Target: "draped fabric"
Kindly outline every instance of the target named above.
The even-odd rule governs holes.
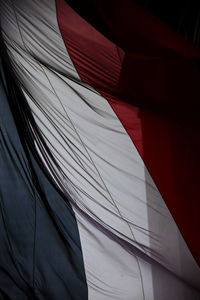
[[[110,10],[105,1],[87,0],[91,5],[95,3],[96,8],[93,18],[87,9],[80,6],[79,11],[86,18],[99,30],[110,38],[115,44],[110,44],[101,36],[82,20],[77,17],[72,17],[72,12],[68,11],[68,19],[66,23],[66,10],[60,4],[60,11],[58,5],[58,13],[62,35],[68,50],[82,79],[91,85],[106,97],[137,148],[159,189],[192,251],[199,262],[200,250],[196,240],[199,230],[199,189],[198,176],[200,163],[199,156],[200,145],[198,140],[199,130],[199,96],[200,92],[198,79],[200,75],[199,62],[199,49],[188,43],[178,34],[130,1],[124,1],[122,6],[120,1],[113,1]],[[101,46],[102,52],[100,56],[97,40],[109,51],[112,60],[105,54],[105,49]],[[85,43],[87,35],[90,39]],[[80,28],[84,28],[79,35]],[[97,72],[100,68],[101,72]]]
[[[29,130],[31,126],[36,126],[33,121],[23,95],[16,84],[10,71],[7,56],[3,56],[6,60],[1,62],[1,85],[0,94],[1,108],[0,112],[1,132],[1,172],[0,176],[1,198],[1,207],[0,220],[1,224],[0,237],[0,299],[87,299],[87,287],[79,235],[74,214],[69,203],[69,195],[63,196],[52,183],[39,158],[36,154],[37,150],[34,144],[34,139]]]
[[[187,192],[193,188],[190,177],[194,167],[189,164],[197,155],[193,145],[182,145],[185,127],[179,127],[186,120],[186,107],[179,109],[182,100],[191,95],[190,103],[194,106],[190,110],[196,121],[198,87],[196,77],[199,71],[196,61],[200,58],[198,50],[134,4],[128,1],[121,6],[118,1],[112,2],[115,14],[105,15],[104,6],[92,1],[103,26],[103,30],[78,14],[64,0],[20,1],[7,0],[0,3],[1,33],[1,174],[0,189],[1,193],[0,294],[3,299],[128,299],[142,300],[177,299],[194,300],[200,297],[200,271],[196,262],[199,256],[199,249],[195,242],[198,222],[196,216],[185,215],[196,210],[197,191],[195,185],[186,204]],[[121,32],[116,21],[122,12],[127,14],[127,21],[121,23]],[[152,24],[152,28],[141,26],[138,16],[142,17]],[[174,162],[173,151],[178,144],[180,153],[180,160]],[[161,26],[162,37],[160,43],[156,31],[157,21]],[[188,88],[179,86],[188,78],[187,70],[191,71]],[[192,156],[182,167],[183,156],[188,153]],[[183,173],[188,185],[180,190]],[[177,77],[177,89],[174,88],[173,71]],[[154,82],[162,75],[159,88]],[[129,20],[132,11],[135,22]],[[150,72],[156,66],[157,72]],[[171,139],[171,129],[175,135]],[[188,233],[186,227],[194,231]],[[126,37],[129,33],[130,44]],[[188,129],[189,134],[194,123]]]

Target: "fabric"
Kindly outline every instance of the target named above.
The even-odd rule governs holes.
[[[2,149],[3,177],[1,190],[2,198],[2,223],[6,233],[2,232],[2,252],[7,258],[1,262],[2,276],[0,288],[3,297],[14,299],[98,299],[198,299],[200,295],[199,290],[200,271],[179,229],[170,212],[159,190],[161,183],[157,186],[145,164],[143,137],[144,134],[138,106],[125,103],[118,85],[123,61],[127,53],[105,37],[73,11],[64,1],[58,1],[1,1],[2,55],[2,89],[1,100],[4,106],[2,117]],[[191,50],[190,45],[186,51],[196,58],[196,50]],[[151,118],[156,119],[153,114],[148,114],[146,119]],[[130,119],[131,125],[130,131],[127,125]],[[11,186],[15,187],[17,192],[13,193]]]
[[[64,2],[60,2],[60,11],[58,5],[58,21],[60,18],[60,28],[67,48],[82,79],[91,85],[106,97],[137,148],[178,225],[195,258],[199,263],[200,255],[200,249],[196,240],[199,230],[199,189],[198,176],[200,163],[199,156],[200,145],[198,139],[200,123],[199,118],[199,106],[198,102],[200,92],[198,79],[200,75],[199,60],[200,56],[199,50],[182,38],[175,32],[133,3],[129,1],[114,1],[109,9],[107,2],[88,0],[91,4],[96,4],[95,18],[92,17],[86,4],[82,10],[80,5],[79,11],[93,24],[117,44],[110,43],[81,18],[74,14],[64,6]],[[101,42],[102,53],[100,55],[99,46]],[[90,36],[89,40],[85,44],[86,36]],[[109,51],[110,57],[106,55]]]

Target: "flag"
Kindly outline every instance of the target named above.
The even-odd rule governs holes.
[[[185,40],[177,33],[130,0],[111,1],[110,5],[103,1],[86,1],[83,11],[74,10],[72,1],[56,0],[15,1],[9,0],[0,3],[1,33],[1,193],[0,291],[2,299],[89,299],[94,300],[118,299],[122,300],[163,299],[199,299],[200,271],[198,265],[200,250],[197,242],[199,229],[198,177],[199,163],[198,118],[199,76],[199,49]]]

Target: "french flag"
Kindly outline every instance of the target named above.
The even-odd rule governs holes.
[[[0,154],[0,299],[23,300],[35,299],[70,300],[200,300],[200,248],[198,242],[199,231],[200,195],[199,191],[200,147],[199,134],[200,50],[172,29],[131,0],[118,1],[90,0],[73,5],[73,1],[55,0],[0,0],[1,43],[0,48]]]

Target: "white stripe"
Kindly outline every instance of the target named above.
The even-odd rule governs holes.
[[[66,50],[57,25],[55,5],[54,1],[15,1],[15,14],[12,1],[5,1],[1,7],[1,13],[2,25],[9,50],[15,66],[22,82],[34,99],[36,103],[25,93],[37,123],[45,138],[54,156],[64,172],[65,178],[60,173],[60,178],[66,189],[80,208],[105,227],[111,226],[114,230],[114,234],[127,241],[174,273],[195,285],[200,286],[200,272],[150,175],[132,142],[106,100],[93,90],[81,82]],[[198,295],[190,288],[165,270],[154,264],[149,263],[138,257],[128,252],[87,221],[79,212],[75,210],[78,223],[89,291],[89,299],[93,300],[116,299],[150,299],[175,299],[198,299]],[[147,251],[144,245],[154,251],[159,257],[152,252]]]

